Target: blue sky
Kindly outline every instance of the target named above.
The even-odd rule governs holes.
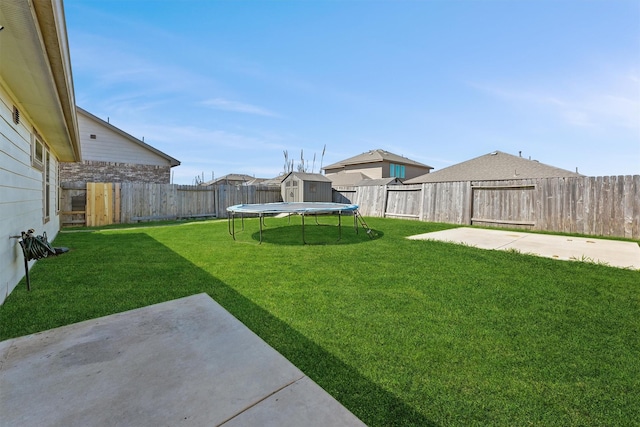
[[[308,169],[318,172],[325,144],[324,166],[375,148],[385,149],[439,169],[497,150],[533,159],[590,176],[640,174],[640,3],[636,0],[383,0],[64,0],[77,105],[181,161],[174,171],[174,183],[189,184],[204,173],[205,180],[235,172],[269,179],[284,171],[284,149],[296,162],[303,150]]]

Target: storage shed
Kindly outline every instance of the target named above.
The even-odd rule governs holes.
[[[332,202],[332,182],[328,178],[321,174],[295,172],[291,172],[282,179],[281,187],[282,197],[284,202]]]

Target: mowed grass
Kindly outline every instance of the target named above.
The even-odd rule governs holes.
[[[258,220],[248,218],[234,242],[224,220],[157,227],[59,234],[54,245],[70,247],[70,253],[38,262],[31,272],[32,292],[27,292],[23,281],[0,309],[0,329],[2,340],[198,293],[206,292],[370,426],[609,426],[640,425],[640,272],[581,262],[564,262],[505,251],[487,251],[455,244],[407,240],[405,236],[444,229],[452,226],[401,220],[366,218],[379,237],[372,240],[362,230],[356,235],[351,218],[343,218],[342,239],[339,243],[335,217],[320,217],[321,227],[308,217],[305,232],[307,241],[318,244],[302,245],[299,216],[288,219],[267,218],[263,244],[258,244]]]

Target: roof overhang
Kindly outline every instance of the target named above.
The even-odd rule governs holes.
[[[75,106],[74,92],[64,12],[61,0],[13,1],[0,1],[0,23],[4,28],[0,33],[0,82],[13,97],[21,114],[28,117],[53,151],[61,161],[71,162],[80,160],[80,147]]]

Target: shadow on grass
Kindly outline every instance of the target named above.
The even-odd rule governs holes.
[[[353,217],[343,216],[340,223],[337,215],[320,215],[316,216],[310,215],[306,216],[303,224],[303,217],[295,214],[285,218],[271,217],[265,217],[261,233],[257,217],[235,219],[235,223],[229,222],[229,228],[233,230],[236,240],[247,242],[246,237],[243,241],[242,234],[249,232],[251,241],[281,245],[339,245],[365,243],[375,238],[380,238],[385,234],[376,230],[366,230],[359,224],[354,221]]]
[[[0,328],[2,339],[31,333],[200,293],[205,292],[322,387],[369,426],[437,426],[413,408],[355,370],[266,310],[169,248],[145,234],[132,233],[103,235],[98,233],[81,233],[73,236],[67,243],[62,235],[55,243],[70,246],[71,251],[63,257],[41,260],[31,271],[32,291],[27,293],[23,280],[0,308]]]
[[[313,224],[304,226],[304,228],[300,225],[294,225],[271,228],[264,228],[262,232],[262,242],[267,243],[281,245],[339,245],[367,243],[372,239],[365,230],[360,229],[356,232],[352,227],[347,227],[343,226],[341,231],[336,225],[318,224],[320,225]],[[260,243],[260,231],[251,234],[251,238]],[[375,238],[381,238],[384,233],[378,231],[372,230],[375,234]]]

